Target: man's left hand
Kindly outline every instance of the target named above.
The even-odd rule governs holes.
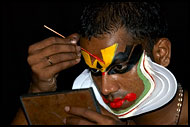
[[[70,114],[72,114],[80,117],[68,117],[64,119],[64,124],[69,125],[121,125],[125,124],[125,123],[121,121],[117,118],[116,117],[114,118],[106,115],[100,114],[96,112],[89,109],[79,107],[67,106],[66,105],[65,110],[66,112]]]

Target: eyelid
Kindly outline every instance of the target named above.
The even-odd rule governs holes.
[[[122,66],[120,70],[127,69],[125,67],[128,66],[127,63],[126,64],[123,64],[123,63],[122,64],[117,64],[117,65],[113,66],[113,68],[110,69],[115,69],[115,67],[117,67],[118,65],[121,65]],[[124,68],[123,68],[124,67]]]
[[[101,76],[102,74],[102,72],[100,70],[92,68],[89,68],[90,71],[93,76]],[[94,72],[93,69],[96,70],[98,71],[96,72]]]

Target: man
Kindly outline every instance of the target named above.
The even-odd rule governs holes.
[[[29,47],[29,51],[28,62],[33,72],[33,79],[29,91],[30,93],[52,91],[56,91],[56,78],[59,72],[75,65],[79,63],[82,55],[89,68],[85,70],[78,76],[73,85],[73,89],[87,88],[92,87],[94,91],[96,98],[105,111],[100,114],[90,110],[77,107],[66,106],[64,110],[81,118],[65,118],[63,124],[91,124],[105,124],[109,125],[118,124],[152,124],[156,125],[163,124],[187,124],[187,92],[177,85],[176,80],[172,73],[166,69],[170,62],[171,52],[171,43],[167,36],[167,26],[160,13],[159,6],[155,3],[140,2],[115,3],[111,2],[109,3],[94,3],[86,7],[81,18],[81,29],[79,34],[73,34],[64,39],[55,37],[48,38]],[[26,123],[23,113],[19,111],[12,124],[17,124]],[[81,46],[76,46],[79,40]]]

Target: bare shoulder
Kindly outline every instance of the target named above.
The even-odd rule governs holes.
[[[179,125],[188,125],[188,91],[186,90],[184,90],[184,93],[183,104],[180,117],[179,121]]]

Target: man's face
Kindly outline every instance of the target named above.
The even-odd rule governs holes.
[[[135,61],[133,60],[137,58],[131,58],[131,56],[135,56],[134,53],[138,53],[135,50],[136,45],[132,42],[130,37],[124,29],[119,29],[118,31],[111,35],[106,34],[100,38],[96,38],[92,37],[90,41],[86,38],[80,38],[80,44],[83,49],[82,53],[86,63],[90,68],[93,80],[97,87],[105,103],[112,109],[118,111],[130,107],[135,101],[142,93],[144,89],[143,81],[140,78],[137,73],[137,66],[138,62],[134,64],[131,68],[127,68],[130,60]]]

